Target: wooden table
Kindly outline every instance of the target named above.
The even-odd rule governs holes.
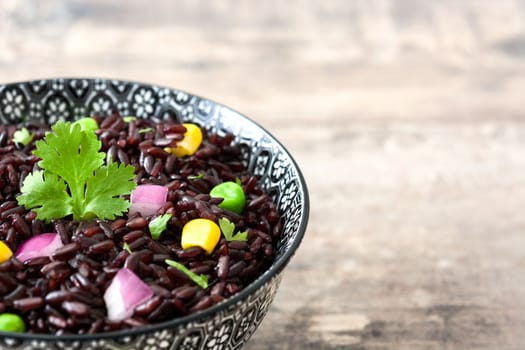
[[[217,100],[247,114],[273,132],[293,154],[303,170],[310,188],[311,214],[307,237],[288,269],[271,311],[245,349],[525,349],[525,174],[525,0],[433,1],[406,0],[328,1],[176,1],[49,1],[0,1],[0,75],[3,82],[58,76],[98,76],[144,81],[180,88]]]

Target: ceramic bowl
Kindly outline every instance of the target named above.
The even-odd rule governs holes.
[[[6,124],[17,123],[25,119],[37,119],[52,123],[59,119],[72,120],[87,116],[92,112],[103,112],[115,106],[122,114],[146,118],[152,115],[168,118],[175,118],[181,122],[195,122],[212,131],[220,133],[233,133],[236,142],[242,145],[243,160],[250,171],[257,176],[263,188],[268,191],[277,203],[284,222],[284,229],[276,250],[276,259],[270,268],[251,284],[234,296],[205,310],[183,317],[135,329],[87,335],[68,335],[64,336],[10,333],[0,332],[0,349],[13,350],[47,349],[52,350],[117,350],[121,349],[152,350],[176,349],[183,350],[198,350],[239,349],[251,336],[263,320],[273,300],[283,275],[283,271],[298,248],[306,230],[309,208],[307,188],[300,170],[289,152],[266,130],[245,116],[221,104],[180,90],[148,84],[118,80],[77,78],[73,79],[50,79],[11,83],[0,85],[0,122]]]

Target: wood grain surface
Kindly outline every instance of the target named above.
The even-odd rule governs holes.
[[[221,102],[252,117],[279,138],[296,158],[308,182],[311,200],[311,216],[306,238],[287,270],[269,315],[244,349],[525,349],[525,165],[525,0],[431,1],[410,0],[256,1],[126,1],[4,0],[0,2],[0,76],[2,82],[57,76],[111,77],[149,82],[183,89]]]

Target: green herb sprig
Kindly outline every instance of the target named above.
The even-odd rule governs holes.
[[[14,132],[13,137],[13,142],[26,146],[33,140],[33,135],[29,132],[27,128],[23,128]]]
[[[196,175],[191,175],[187,176],[188,181],[189,180],[194,180],[201,179],[205,176],[204,175],[203,173],[200,173]]]
[[[133,116],[125,116],[124,118],[123,116],[123,121],[126,123],[128,123],[132,121],[137,120],[137,117]]]
[[[146,128],[140,129],[138,131],[139,134],[146,133],[153,131],[154,130],[150,127]]]
[[[197,275],[182,264],[173,260],[167,259],[166,258],[165,263],[175,268],[183,273],[191,280],[203,289],[206,289],[208,286],[208,280],[207,276],[203,275],[204,274]]]
[[[219,226],[224,236],[227,241],[247,241],[247,239],[248,233],[245,231],[234,234],[235,226],[231,221],[224,217],[219,219]]]
[[[168,221],[171,219],[172,215],[170,214],[164,214],[157,217],[150,222],[148,226],[150,231],[151,236],[153,240],[157,240],[159,239],[162,232],[166,230]]]
[[[35,171],[26,177],[21,188],[21,195],[17,197],[18,203],[27,209],[35,211],[39,219],[48,222],[53,219],[58,219],[72,214],[75,221],[89,220],[96,217],[100,219],[113,219],[127,210],[130,205],[129,201],[121,197],[131,192],[136,186],[134,179],[134,167],[111,162],[104,166],[105,152],[100,152],[101,143],[94,132],[82,130],[81,125],[58,121],[52,128],[52,132],[46,133],[44,139],[36,142],[36,149],[33,153],[41,159],[38,164],[42,170]]]
[[[126,242],[124,242],[123,245],[123,249],[129,253],[130,254],[132,254],[132,251],[128,243]]]

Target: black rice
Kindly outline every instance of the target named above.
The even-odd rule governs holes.
[[[129,164],[135,167],[136,184],[158,184],[168,188],[168,202],[153,217],[144,217],[139,214],[108,220],[95,219],[78,223],[67,217],[47,224],[37,219],[35,214],[18,205],[16,200],[25,176],[38,168],[38,158],[31,153],[35,148],[35,141],[42,139],[50,127],[31,121],[15,126],[0,125],[0,237],[14,252],[28,238],[46,232],[57,232],[64,245],[48,257],[33,258],[23,263],[14,258],[0,264],[0,312],[13,312],[23,317],[29,333],[82,334],[119,330],[172,319],[205,309],[237,293],[261,274],[272,263],[275,245],[282,229],[282,224],[276,205],[258,183],[256,176],[247,172],[241,160],[241,147],[233,142],[232,134],[220,135],[203,130],[204,136],[200,149],[192,156],[182,158],[171,155],[163,148],[173,146],[184,137],[185,128],[174,120],[140,119],[125,122],[117,111],[112,111],[107,115],[92,115],[100,127],[96,132],[106,153],[106,161]],[[154,291],[154,297],[136,307],[131,318],[118,322],[108,320],[103,295],[115,274],[124,266],[135,272]],[[223,216],[235,224],[235,231],[248,231],[248,242],[234,241],[229,243],[222,237],[211,255],[207,255],[199,246],[183,250],[180,244],[181,230],[185,223],[199,216],[216,221]],[[240,180],[246,195],[246,206],[242,215],[218,208],[221,199],[209,197],[209,190],[220,182]],[[166,259],[176,260],[198,274],[203,274],[208,278],[209,286],[206,290],[200,288],[183,273],[165,263]],[[156,216],[165,213],[173,214],[167,229],[158,240],[152,240],[147,225]],[[13,132],[25,126],[34,136],[33,142],[27,146],[21,146],[12,142]],[[124,242],[130,251],[124,250]]]

